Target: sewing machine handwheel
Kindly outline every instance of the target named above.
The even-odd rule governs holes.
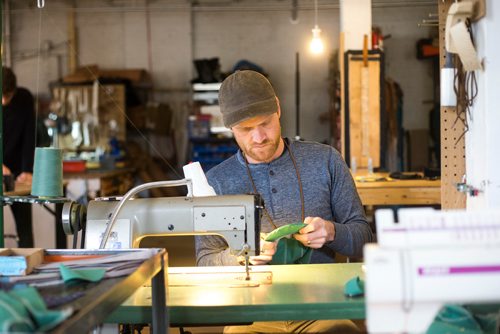
[[[83,205],[73,202],[67,202],[69,203],[64,203],[62,213],[62,219],[63,229],[66,235],[72,235],[76,233],[81,230],[85,223],[86,217],[86,209]]]

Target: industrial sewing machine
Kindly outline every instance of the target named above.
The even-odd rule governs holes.
[[[86,231],[84,232],[85,248],[91,249],[104,248],[137,248],[142,239],[149,236],[216,234],[223,236],[227,242],[232,254],[246,257],[248,275],[248,256],[259,255],[260,245],[260,226],[261,210],[263,206],[260,196],[256,195],[233,195],[198,197],[187,196],[183,197],[151,198],[144,199],[132,198],[140,192],[154,187],[187,185],[192,195],[191,180],[178,180],[147,183],[134,188],[121,198],[111,198],[97,199],[89,203],[85,218],[84,209],[76,203],[65,204],[63,211],[63,225],[67,235],[79,230],[79,226],[86,225]]]
[[[366,270],[366,284],[367,324],[369,333],[422,333],[426,331],[442,306],[446,303],[492,303],[500,301],[500,211],[439,211],[431,209],[400,209],[396,220],[394,211],[387,209],[376,211],[378,244],[369,244],[365,246],[364,255]]]

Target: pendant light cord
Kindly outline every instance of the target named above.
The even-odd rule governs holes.
[[[315,3],[315,28],[317,27],[318,17],[318,9],[317,0],[315,0],[314,5]]]

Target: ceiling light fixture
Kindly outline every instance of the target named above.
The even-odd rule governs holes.
[[[312,30],[313,37],[310,43],[310,51],[315,54],[319,54],[323,52],[324,48],[323,43],[321,37],[321,29],[319,28],[317,23],[318,19],[318,9],[317,0],[314,1],[315,7],[315,25],[313,29]]]

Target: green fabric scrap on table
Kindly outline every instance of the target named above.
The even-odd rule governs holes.
[[[107,270],[99,268],[89,269],[72,269],[68,267],[61,263],[59,266],[61,275],[64,282],[67,283],[75,281],[80,281],[97,282],[101,280],[104,276],[106,271]]]
[[[3,332],[40,332],[49,330],[55,327],[67,318],[72,314],[72,309],[68,308],[61,310],[48,310],[42,298],[38,292],[34,287],[22,287],[24,288],[14,289],[7,293],[0,291],[0,330]]]
[[[365,288],[364,287],[364,281],[358,276],[356,276],[348,281],[344,286],[344,294],[349,297],[354,297],[363,296]]]

